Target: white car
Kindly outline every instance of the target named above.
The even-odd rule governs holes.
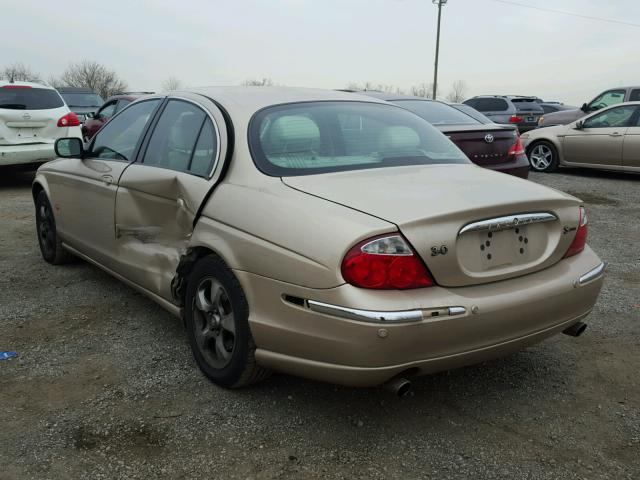
[[[68,107],[58,92],[53,88],[37,83],[0,81],[0,166],[36,163],[42,163],[55,158],[54,145],[57,138],[74,137],[82,138],[79,119]]]

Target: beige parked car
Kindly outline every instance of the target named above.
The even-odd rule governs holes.
[[[502,355],[563,331],[577,336],[586,326],[580,321],[591,311],[602,285],[603,263],[586,244],[587,216],[578,198],[526,181],[476,167],[440,132],[409,111],[374,98],[335,91],[258,87],[199,89],[139,99],[114,116],[84,150],[78,139],[57,141],[59,159],[40,167],[33,185],[38,235],[44,260],[57,265],[75,254],[141,291],[183,320],[197,364],[212,381],[226,387],[237,387],[259,380],[272,370],[354,386],[376,385],[391,380],[395,390],[403,394],[410,383],[403,378],[455,367]]]
[[[628,102],[605,108],[569,124],[542,128],[522,134],[521,139],[533,170],[543,172],[551,172],[562,166],[570,166],[596,168],[621,171],[640,172],[640,102]]]

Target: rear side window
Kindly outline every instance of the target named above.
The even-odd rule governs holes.
[[[418,115],[433,125],[445,125],[468,124],[481,124],[479,122],[468,115],[453,108],[448,105],[439,102],[418,100],[398,100],[394,102]]]
[[[541,105],[542,108],[544,113],[548,113],[557,112],[558,110],[558,108],[548,105]]]
[[[56,90],[48,89],[14,86],[8,85],[0,88],[0,109],[31,110],[43,110],[64,107],[64,102]]]
[[[143,160],[143,164],[192,173],[201,176],[206,176],[217,151],[217,139],[213,125],[202,109],[191,103],[178,100],[170,100],[162,113],[150,139]]]
[[[477,110],[483,112],[493,112],[508,111],[508,103],[504,99],[496,98],[475,98],[465,101],[464,103],[471,106]]]
[[[305,102],[270,107],[259,112],[252,118],[249,129],[249,141],[254,162],[263,173],[274,176],[294,176],[362,169],[435,164],[468,163],[466,156],[446,137],[423,119],[404,109],[387,104],[344,101],[340,102]]]
[[[94,158],[99,158],[126,161],[132,160],[141,135],[150,118],[160,101],[159,99],[155,99],[138,103],[125,110],[120,114],[116,116],[103,127],[94,138],[91,148],[90,156]]]
[[[633,89],[630,94],[629,101],[639,101],[640,99],[640,89]]]

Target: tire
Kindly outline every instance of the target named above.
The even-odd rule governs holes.
[[[241,286],[235,276],[222,260],[214,255],[207,255],[199,260],[193,268],[188,281],[185,297],[185,327],[193,355],[199,368],[213,383],[226,388],[239,388],[260,381],[269,376],[270,371],[257,365],[255,359],[256,346],[250,331],[248,320],[249,312],[248,304]]]
[[[36,228],[40,249],[43,259],[49,263],[56,265],[67,263],[73,260],[73,256],[63,248],[61,240],[57,233],[55,220],[51,205],[44,190],[38,193],[35,200],[36,214]]]
[[[529,148],[528,157],[530,164],[532,170],[539,172],[551,172],[556,171],[559,165],[559,157],[558,152],[554,145],[547,141],[537,141]]]

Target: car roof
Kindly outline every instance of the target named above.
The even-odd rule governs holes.
[[[433,102],[435,101],[431,99],[424,97],[393,93],[374,91],[373,90],[369,91],[365,90],[366,91],[351,91],[354,93],[370,96],[378,99],[387,101],[404,100],[417,100]]]
[[[24,82],[18,81],[12,82],[4,80],[0,80],[0,87],[3,87],[9,85],[13,85],[19,87],[19,86],[35,88],[55,90],[54,88],[47,85],[42,84],[33,82]]]
[[[60,87],[56,89],[61,93],[96,93],[95,91],[90,88],[82,87]]]
[[[133,101],[145,95],[141,94],[118,94],[116,95],[111,96],[104,102],[106,103],[110,102],[110,101],[123,99],[126,100]]]
[[[367,96],[346,92],[313,88],[293,87],[240,86],[221,86],[219,87],[200,87],[174,91],[167,94],[159,94],[158,97],[180,97],[180,93],[189,93],[203,96],[214,100],[224,106],[232,115],[251,116],[257,111],[270,106],[292,103],[323,101],[357,101],[371,103],[387,103],[383,101]]]

